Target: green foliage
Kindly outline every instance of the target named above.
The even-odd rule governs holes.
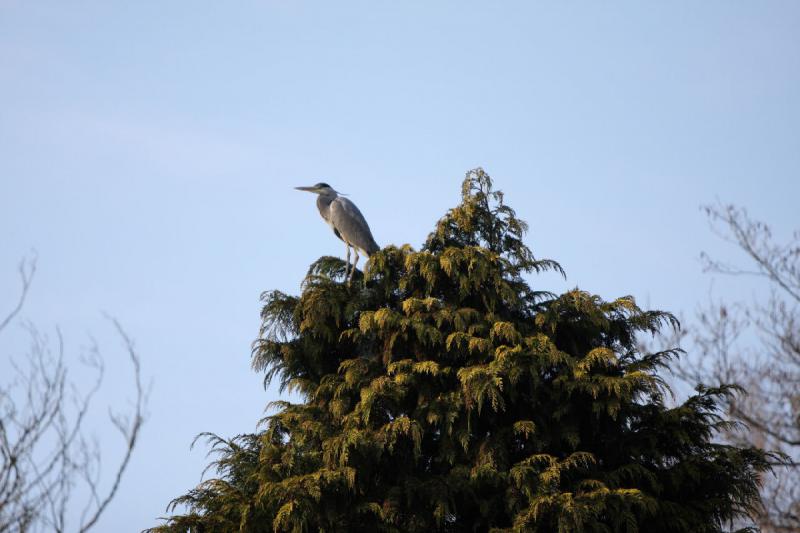
[[[666,386],[657,373],[678,351],[644,354],[637,352],[636,335],[677,325],[668,313],[641,310],[630,296],[609,302],[577,289],[558,296],[531,288],[524,275],[548,270],[562,271],[556,262],[537,260],[521,240],[526,229],[481,169],[466,174],[461,203],[441,219],[421,250],[390,246],[372,256],[367,273],[349,288],[343,281],[344,265],[339,259],[324,256],[310,267],[300,298],[273,291],[263,294],[262,328],[253,350],[253,368],[303,398],[301,403],[278,402],[257,433],[226,440],[210,435],[217,475],[173,502],[171,510],[186,509],[152,531],[158,532],[469,531],[598,532],[714,532],[758,505],[758,476],[768,468],[765,452],[714,443],[715,431],[727,423],[717,415],[719,402],[732,388],[702,389],[677,408],[665,405]]]

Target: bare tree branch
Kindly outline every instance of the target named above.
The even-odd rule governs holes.
[[[772,232],[768,225],[762,222],[752,220],[745,209],[731,205],[718,204],[714,206],[706,206],[702,208],[709,218],[713,231],[727,241],[735,244],[744,251],[757,266],[759,270],[753,271],[738,268],[713,260],[706,253],[701,254],[707,270],[725,274],[734,274],[759,275],[767,278],[781,288],[796,302],[800,302],[800,231],[794,233],[790,242],[785,245],[777,245],[772,242]]]
[[[757,276],[767,281],[772,289],[767,301],[724,303],[713,298],[698,312],[695,324],[683,337],[694,345],[696,356],[684,360],[675,370],[678,377],[690,384],[739,383],[748,393],[729,397],[727,405],[729,417],[748,426],[748,431],[726,431],[723,436],[735,444],[747,444],[778,451],[784,459],[776,462],[775,476],[764,479],[762,488],[763,512],[754,519],[763,532],[800,532],[800,257],[800,232],[795,232],[787,244],[775,244],[769,225],[750,218],[745,209],[735,206],[719,204],[703,208],[715,233],[744,252],[753,266],[743,268],[717,261],[706,254],[702,255],[705,270],[717,274]]]
[[[37,259],[35,254],[30,258],[24,258],[19,262],[18,270],[21,282],[21,291],[16,305],[0,323],[0,332],[18,315],[22,308],[26,299],[32,281],[36,271]]]
[[[133,342],[115,318],[108,317],[114,325],[118,333],[123,340],[125,347],[134,369],[134,376],[136,391],[136,401],[132,421],[128,423],[118,415],[111,414],[110,417],[112,422],[119,430],[126,441],[126,452],[117,469],[112,487],[97,507],[95,512],[86,523],[81,526],[79,531],[82,533],[94,526],[116,494],[121,482],[122,477],[127,467],[136,444],[143,421],[143,412],[146,401],[146,395],[142,385],[140,360],[134,349]]]
[[[141,365],[133,343],[118,321],[109,317],[116,334],[122,339],[125,352],[133,367],[135,398],[132,414],[111,414],[110,423],[122,433],[125,443],[123,456],[113,471],[109,487],[101,491],[101,456],[98,446],[89,447],[84,428],[94,398],[101,386],[105,372],[104,361],[97,344],[94,340],[81,359],[83,366],[95,373],[91,385],[82,390],[70,379],[62,333],[56,328],[56,341],[52,342],[33,325],[26,322],[22,324],[30,340],[30,347],[21,364],[13,360],[9,361],[13,372],[8,383],[0,383],[0,532],[22,533],[40,531],[62,532],[73,529],[85,532],[95,527],[117,493],[139,437],[147,401],[147,393],[142,386]],[[22,261],[19,268],[22,287],[20,300],[0,324],[0,330],[8,326],[19,314],[24,304],[35,269],[35,259]],[[73,505],[77,487],[86,488],[87,500],[82,506]],[[73,526],[69,524],[80,510],[80,521]]]

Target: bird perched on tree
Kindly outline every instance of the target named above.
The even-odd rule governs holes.
[[[296,187],[297,190],[305,191],[317,194],[317,206],[322,217],[332,228],[335,235],[345,242],[347,263],[345,275],[349,285],[359,259],[359,251],[368,257],[380,249],[373,237],[366,221],[362,214],[353,202],[342,196],[327,183],[318,183],[309,187]],[[350,248],[354,248],[355,258],[351,269],[350,258]]]

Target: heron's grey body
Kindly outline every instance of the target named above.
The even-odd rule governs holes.
[[[349,283],[352,277],[359,259],[359,251],[368,257],[380,249],[373,237],[366,221],[361,212],[353,202],[339,195],[335,190],[325,183],[320,183],[310,187],[297,187],[298,190],[302,190],[318,194],[317,205],[321,216],[331,227],[337,237],[346,243],[347,265],[345,275]],[[350,247],[354,248],[355,258],[351,270],[350,259]]]
[[[336,236],[352,247],[356,248],[368,256],[380,249],[373,237],[368,225],[361,212],[353,202],[346,198],[339,196],[333,197],[320,195],[317,199],[317,206],[323,219],[330,225]]]

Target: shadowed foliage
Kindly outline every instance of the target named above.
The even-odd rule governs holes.
[[[173,515],[153,532],[473,531],[598,532],[708,532],[724,530],[730,521],[758,507],[758,477],[769,468],[764,451],[714,443],[714,434],[728,423],[718,416],[718,406],[731,387],[702,389],[676,408],[664,404],[667,389],[658,372],[677,352],[639,353],[635,337],[678,325],[669,313],[641,310],[629,295],[610,302],[577,289],[558,296],[532,288],[524,276],[547,270],[562,271],[556,262],[536,259],[522,241],[526,228],[480,168],[466,174],[461,203],[442,218],[421,249],[389,246],[372,256],[366,274],[349,287],[342,283],[344,262],[325,256],[311,266],[298,298],[275,291],[263,294],[262,329],[253,349],[253,368],[300,397],[300,403],[276,402],[257,432],[228,440],[207,434],[217,459],[212,465],[217,475],[172,502]]]

